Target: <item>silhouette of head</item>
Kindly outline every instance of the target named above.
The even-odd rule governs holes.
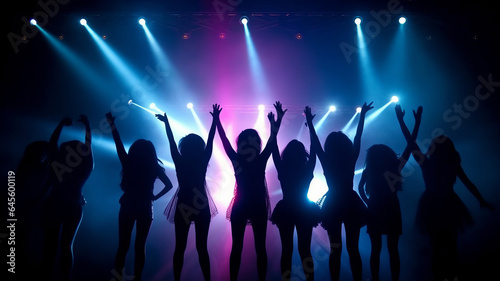
[[[243,156],[248,156],[248,159],[250,159],[252,155],[257,156],[261,151],[261,139],[256,130],[252,129],[246,129],[239,134],[237,138],[237,153]]]
[[[152,142],[148,140],[142,139],[138,139],[130,146],[128,154],[129,158],[129,162],[136,164],[134,166],[144,167],[150,169],[158,164],[158,160],[155,148]]]
[[[304,144],[299,141],[295,139],[291,141],[290,141],[282,152],[281,157],[284,163],[287,164],[295,166],[302,165],[306,163],[308,161],[309,155],[306,150]]]
[[[401,188],[400,174],[399,169],[400,162],[396,153],[389,147],[383,144],[377,144],[372,146],[367,150],[365,166],[365,170],[369,184],[367,184],[367,193],[370,194],[373,187],[378,188],[383,188],[392,185],[391,187],[396,190],[400,190]]]
[[[23,166],[34,168],[42,166],[48,164],[48,158],[50,146],[49,142],[45,141],[36,141],[31,143],[26,147],[23,155],[21,160],[19,164],[20,168]]]
[[[441,135],[433,139],[431,144],[426,153],[430,160],[439,164],[458,165],[462,162],[459,154],[456,149],[452,141],[447,136]]]
[[[155,148],[151,141],[140,139],[133,143],[129,149],[127,161],[125,165],[123,166],[121,186],[123,190],[140,189],[144,186],[145,179],[155,178],[157,174],[160,161],[157,157]]]
[[[89,176],[93,166],[91,162],[93,161],[92,154],[90,148],[80,141],[76,140],[61,143],[56,161],[62,164],[64,164],[72,168],[72,171],[63,175],[63,181],[67,183],[71,183],[85,181]]]
[[[447,137],[442,135],[433,139],[431,144],[426,154],[429,158],[430,166],[432,170],[432,180],[436,183],[432,186],[439,188],[448,188],[452,187],[456,180],[458,168],[460,166],[461,160],[459,153],[456,150],[452,141]]]
[[[339,131],[340,132],[334,132],[330,133],[325,141],[324,149],[329,158],[335,162],[339,161],[344,163],[347,159],[351,160],[354,155],[353,144],[349,138],[343,133]]]
[[[188,134],[188,135],[182,138],[179,142],[179,150],[181,155],[186,157],[191,158],[199,157],[204,150],[206,145],[205,144],[204,140],[198,135],[194,134]]]
[[[382,171],[391,170],[399,165],[398,155],[389,147],[383,144],[377,144],[370,147],[367,151],[366,157],[366,161],[365,165],[367,169],[372,169],[378,171]]]

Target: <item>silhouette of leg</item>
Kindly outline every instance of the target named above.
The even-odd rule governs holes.
[[[434,277],[434,280],[444,280],[446,277],[444,266],[444,261],[446,258],[444,247],[445,243],[448,243],[443,239],[443,235],[440,233],[434,233],[430,236],[432,251],[432,269]]]
[[[360,228],[359,226],[348,224],[344,224],[345,228],[346,236],[346,246],[349,257],[351,269],[353,276],[354,281],[362,281],[362,263],[360,254],[359,249],[359,242]]]
[[[207,246],[208,233],[210,224],[210,218],[206,219],[200,219],[195,222],[196,242],[196,247],[198,254],[199,258],[199,262],[202,270],[205,281],[211,280],[210,267],[210,261]]]
[[[379,281],[380,256],[381,252],[382,244],[382,238],[381,234],[377,233],[369,233],[369,235],[371,243],[370,266],[372,279],[374,281]]]
[[[83,207],[79,205],[70,210],[66,210],[69,212],[64,215],[63,222],[61,230],[61,263],[62,275],[64,280],[72,280],[72,271],[74,258],[73,255],[73,242],[81,222],[83,213]]]
[[[42,262],[43,274],[43,280],[52,280],[52,275],[55,263],[57,252],[59,245],[59,238],[61,226],[61,222],[56,218],[56,219],[48,223],[46,229],[45,244],[43,248],[43,258]]]
[[[308,226],[297,226],[298,246],[299,255],[300,255],[305,276],[307,281],[314,281],[314,262],[312,258],[311,251],[312,227]]]
[[[241,256],[243,247],[244,233],[246,225],[246,219],[233,219],[232,217],[231,221],[232,243],[232,248],[230,256],[230,281],[236,281],[238,274],[241,262]]]
[[[184,257],[190,225],[185,220],[175,218],[175,243],[176,243],[175,247],[173,260],[174,278],[175,281],[179,281],[180,279],[182,269],[183,265]]]
[[[388,253],[389,251],[390,262],[392,281],[399,281],[400,269],[400,259],[399,252],[398,248],[399,236],[398,234],[389,234],[387,237]]]
[[[293,241],[294,225],[290,223],[283,223],[278,226],[282,247],[282,251],[280,264],[281,266],[281,272],[282,280],[290,280],[291,276],[292,259],[293,249]]]
[[[265,280],[267,271],[267,260],[266,243],[267,223],[267,219],[262,220],[256,220],[252,221],[252,227],[254,236],[256,253],[257,255],[257,262],[258,276],[260,281]]]
[[[446,278],[449,280],[453,280],[457,277],[458,269],[458,260],[457,239],[457,235],[456,231],[449,230],[444,233],[445,237],[443,237],[444,245],[447,257],[446,262]]]
[[[330,276],[332,281],[337,281],[339,280],[341,260],[342,245],[341,232],[341,222],[337,222],[339,223],[335,223],[327,230],[330,242],[330,251],[329,264]]]
[[[128,210],[122,206],[119,213],[119,238],[118,247],[115,259],[115,269],[116,273],[122,275],[123,273],[126,257],[130,245],[131,239],[131,235],[135,220],[133,217],[128,214]]]
[[[145,247],[146,241],[150,228],[152,221],[150,218],[142,218],[137,220],[136,225],[136,236],[134,248],[135,249],[134,272],[135,280],[141,280],[141,278],[145,262]]]

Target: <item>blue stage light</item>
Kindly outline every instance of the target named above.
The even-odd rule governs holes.
[[[354,22],[356,25],[360,25],[362,21],[360,17],[356,17],[354,20]]]
[[[405,24],[406,22],[406,18],[404,17],[400,17],[399,20],[400,25],[401,24]]]
[[[31,25],[36,26],[37,25],[37,21],[35,19],[31,19],[30,22]]]
[[[244,16],[240,19],[241,24],[246,25],[247,25],[248,21],[249,21],[248,17]]]
[[[392,102],[397,103],[399,100],[400,99],[396,96],[392,96],[391,101]]]
[[[84,26],[88,24],[87,23],[86,19],[81,18],[83,19],[80,20],[80,24]]]
[[[188,109],[193,109],[193,103],[188,103],[187,106]]]
[[[143,26],[147,23],[146,22],[144,18],[140,18],[138,22],[138,23]]]
[[[329,111],[332,112],[336,111],[336,107],[333,105],[332,104],[329,108]]]

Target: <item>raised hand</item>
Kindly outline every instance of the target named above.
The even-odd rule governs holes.
[[[276,102],[274,105],[275,109],[276,109],[277,115],[278,120],[281,120],[288,109],[284,110],[283,111],[281,102],[277,101]]]
[[[220,116],[220,114],[222,110],[221,106],[218,104],[213,104],[213,108],[212,112],[209,113],[213,116],[214,119],[219,120]]]
[[[82,123],[86,126],[89,125],[89,121],[87,116],[82,114],[81,116],[80,114],[80,119],[77,120]]]
[[[405,113],[404,109],[403,111],[400,105],[398,103],[395,107],[396,117],[397,115],[398,120],[402,120],[405,114]]]
[[[417,111],[413,110],[413,113],[415,120],[421,120],[422,113],[423,111],[423,107],[421,106],[420,105],[417,109]]]
[[[361,111],[361,115],[362,113],[363,115],[367,113],[366,112],[374,108],[372,105],[374,103],[372,102],[368,104],[365,102],[362,107]]]
[[[111,112],[107,112],[109,113],[106,113],[106,119],[108,123],[108,124],[113,125],[114,125],[114,121],[116,117],[114,116],[112,116]]]
[[[158,114],[154,115],[158,118],[157,119],[163,122],[168,122],[168,119],[165,112],[162,116],[162,114]]]
[[[306,106],[304,110],[304,115],[305,113],[306,120],[308,123],[312,122],[312,121],[315,116],[315,115],[312,114],[311,109],[309,106]]]
[[[274,114],[273,112],[269,112],[267,116],[272,127],[273,126],[277,123],[276,122],[274,118]]]

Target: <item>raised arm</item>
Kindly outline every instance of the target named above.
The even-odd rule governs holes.
[[[164,188],[156,195],[154,195],[153,200],[156,200],[160,198],[172,189],[173,185],[168,177],[163,170],[159,167],[158,166],[159,171],[158,178],[163,182],[164,186]]]
[[[109,111],[106,115],[107,121],[111,128],[112,132],[113,139],[115,143],[116,148],[119,159],[122,165],[124,165],[126,161],[127,155],[124,146],[114,122],[116,117],[112,115]]]
[[[212,116],[212,123],[209,132],[206,146],[205,151],[205,157],[207,161],[210,159],[213,149],[213,144],[216,128],[219,118],[221,110],[220,105],[214,103],[213,108],[214,109],[210,113]]]
[[[274,115],[271,111],[268,115],[268,117],[270,124],[270,135],[267,143],[261,154],[264,159],[267,159],[271,154],[276,142],[276,139],[283,117],[287,110],[283,110],[281,102],[277,101],[274,105],[277,115],[277,119],[275,122],[274,117]]]
[[[57,143],[59,139],[61,133],[64,126],[71,126],[73,123],[71,119],[72,118],[66,117],[61,120],[53,132],[49,141],[51,145],[52,146],[56,146],[57,148]]]
[[[221,123],[220,118],[218,118],[216,126],[224,149],[227,155],[231,160],[236,159],[237,155],[237,154],[232,147],[228,139]],[[220,111],[222,111],[222,108],[220,108]]]
[[[158,114],[156,114],[156,117],[161,121],[165,123],[165,128],[167,137],[169,141],[169,146],[171,154],[172,160],[173,160],[175,164],[180,158],[180,154],[178,150],[177,145],[174,138],[166,113],[162,114],[164,115]]]
[[[479,201],[481,208],[485,207],[490,210],[494,210],[494,207],[484,199],[475,185],[468,177],[463,169],[461,165],[459,165],[457,173],[457,175],[459,178],[464,184],[469,191],[473,194],[475,198]]]
[[[310,136],[310,144],[309,155],[310,153],[309,159],[306,165],[306,167],[308,170],[308,171],[312,173],[314,171],[316,163],[316,155],[317,157],[316,150],[316,145],[313,145],[313,138],[311,133]]]
[[[372,109],[373,109],[372,102],[370,104],[366,104],[366,102],[365,102],[362,107],[360,114],[360,117],[355,137],[354,138],[353,144],[354,152],[354,160],[356,161],[359,155],[360,151],[361,142],[361,138],[364,127],[366,112]]]
[[[315,115],[312,114],[310,106],[306,106],[304,112],[306,119],[306,124],[309,129],[310,133],[311,146],[311,150],[314,150],[318,157],[320,161],[320,162],[324,163],[325,159],[325,154],[323,148],[322,148],[314,127],[312,122]]]
[[[421,121],[422,112],[423,110],[422,106],[419,106],[417,111],[413,111],[415,119],[415,124],[409,140],[409,142],[407,138],[407,145],[405,149],[400,157],[400,161],[399,172],[403,169],[407,162],[409,158],[411,153],[417,149],[418,151],[418,147],[416,144],[416,140],[418,133]],[[404,112],[398,104],[396,107],[396,114],[402,128],[402,131],[408,131],[403,134],[409,134],[409,132],[405,125],[403,120]],[[407,129],[403,129],[404,126]],[[417,151],[414,153],[418,153]]]
[[[419,159],[418,163],[421,167],[427,158],[424,156],[416,142],[416,138],[418,134],[419,129],[421,122],[421,118],[423,109],[420,105],[415,113],[413,110],[415,121],[415,123],[413,131],[411,135],[404,121],[405,111],[401,109],[400,105],[396,105],[395,109],[397,117],[399,123],[404,136],[407,141],[407,146],[401,158],[408,160],[409,157],[409,153],[412,153],[415,159]],[[403,158],[406,152],[408,155],[404,158]],[[400,169],[402,169],[404,165],[400,165]]]
[[[80,119],[78,121],[83,123],[83,124],[85,127],[85,145],[89,148],[91,148],[91,143],[92,139],[90,125],[89,121],[86,115],[80,115]]]

